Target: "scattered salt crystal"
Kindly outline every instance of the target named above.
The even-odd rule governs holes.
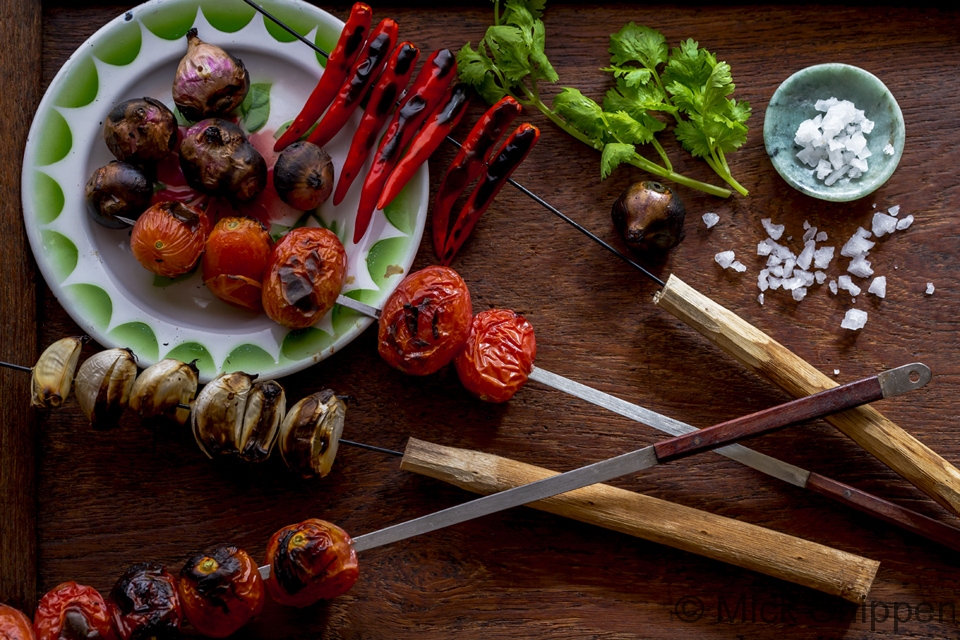
[[[896,230],[902,230],[906,229],[911,226],[914,221],[914,215],[910,214],[899,220],[896,225]]]
[[[807,242],[815,239],[817,232],[817,227],[809,227],[806,231],[803,236],[803,242]]]
[[[823,247],[814,251],[814,266],[818,269],[826,269],[834,257],[835,247],[831,246]]]
[[[826,279],[826,273],[822,271],[817,271],[814,273],[815,279],[817,284],[823,284]]]
[[[734,271],[742,273],[746,271],[746,266],[739,261],[735,260],[730,266]]]
[[[702,219],[708,229],[716,225],[720,218],[718,214],[711,212],[703,214]]]
[[[773,224],[771,218],[763,218],[761,223],[768,234],[773,240],[779,240],[785,229],[785,225],[781,224],[779,225]]]
[[[818,242],[824,242],[828,239],[828,235],[825,231],[821,231],[816,234],[815,241]]]
[[[810,268],[815,252],[815,241],[809,239],[805,244],[804,248],[801,252],[796,261],[797,266],[804,270],[806,270]]]
[[[930,295],[934,294],[935,289],[934,285],[932,282],[928,282],[926,286],[925,294]]]
[[[896,205],[894,206],[893,206],[888,209],[888,213],[893,216],[897,216],[899,214],[900,210],[900,205]]]
[[[841,323],[841,327],[850,330],[858,330],[863,328],[867,320],[868,314],[861,310],[855,309],[851,309],[846,312],[844,319]]]
[[[875,246],[875,242],[869,240],[871,233],[862,227],[859,227],[855,233],[845,244],[841,250],[841,255],[850,258],[866,253]]]
[[[781,265],[782,261],[780,257],[776,255],[770,255],[767,261],[766,266],[772,268]],[[782,266],[781,271],[782,273]]]
[[[769,239],[763,239],[757,246],[757,256],[770,256],[777,244],[777,243]]]
[[[886,280],[885,276],[878,276],[869,284],[868,292],[875,295],[880,298],[885,298],[886,290]]]
[[[880,237],[886,234],[892,233],[896,230],[898,222],[897,218],[894,217],[881,212],[878,212],[874,214],[872,222],[872,232],[876,237]]]
[[[860,287],[856,285],[848,275],[840,275],[837,280],[837,285],[839,289],[847,291],[853,296],[857,296],[861,291]]]
[[[828,285],[829,288],[832,294],[836,295],[838,292],[838,285],[836,280],[831,280]]]
[[[769,287],[768,277],[769,277],[769,269],[764,269],[759,272],[758,277],[758,287],[761,292],[766,291]]]
[[[805,287],[800,287],[792,290],[792,296],[794,300],[799,302],[806,296],[807,290]]]
[[[866,278],[873,274],[873,270],[871,267],[871,262],[866,259],[866,254],[860,254],[853,258],[847,270],[854,275],[859,277]]]
[[[805,230],[809,230],[811,227],[810,222],[805,220],[803,224],[803,229]]]
[[[760,305],[763,305],[764,303],[764,294],[762,293],[760,293],[757,298]]]
[[[887,155],[892,155],[896,152],[892,144],[888,143],[883,149],[883,153]]]
[[[730,250],[731,251],[725,251],[715,254],[715,260],[722,268],[727,269],[733,264],[735,257],[734,251]]]
[[[840,374],[840,370],[835,368],[833,372],[835,376],[838,376]]]
[[[776,290],[780,288],[782,284],[782,278],[775,277],[771,277],[768,279],[769,285],[770,290]]]
[[[784,279],[782,285],[784,290],[795,290],[803,286],[804,282],[803,278],[799,276]]]
[[[779,264],[771,265],[769,269],[770,274],[778,278],[782,278],[784,275],[784,269],[783,265]]]

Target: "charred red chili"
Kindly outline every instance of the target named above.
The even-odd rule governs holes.
[[[506,96],[487,110],[477,122],[466,139],[443,178],[437,193],[432,218],[433,240],[436,254],[442,258],[449,233],[450,214],[456,201],[470,183],[481,175],[486,165],[491,159],[492,150],[506,128],[521,113],[521,105],[512,97]]]
[[[461,83],[449,90],[444,100],[434,111],[412,141],[407,151],[397,164],[387,180],[377,205],[378,209],[384,209],[400,192],[411,179],[416,171],[433,153],[463,117],[469,104],[469,86]]]
[[[398,24],[393,20],[388,18],[381,21],[371,34],[365,51],[355,62],[347,78],[330,107],[309,136],[308,141],[322,147],[338,133],[353,112],[358,107],[368,88],[377,78],[386,63],[388,55],[394,48],[398,34]]]
[[[457,217],[441,258],[441,265],[449,265],[471,231],[515,169],[522,163],[539,138],[540,132],[535,126],[525,123],[517,128],[500,148],[495,159],[489,165],[486,175],[477,185]]]
[[[354,230],[354,243],[358,243],[365,234],[384,184],[400,157],[401,153],[422,123],[441,98],[455,77],[457,67],[455,55],[446,48],[433,53],[424,65],[391,121],[377,151],[371,168],[364,182]]]
[[[419,56],[419,49],[410,42],[403,42],[397,47],[371,92],[363,116],[353,137],[350,149],[340,173],[333,199],[334,206],[342,201],[366,160],[378,138],[380,130],[410,79]]]
[[[367,39],[372,21],[372,10],[368,5],[359,2],[353,5],[350,15],[333,50],[329,55],[325,69],[318,83],[307,100],[303,108],[290,126],[275,144],[274,151],[280,151],[298,139],[317,121],[336,96],[338,91],[346,79],[347,74],[359,55]]]

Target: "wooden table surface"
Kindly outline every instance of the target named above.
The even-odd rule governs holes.
[[[732,170],[751,195],[723,200],[678,187],[687,208],[686,239],[655,271],[676,274],[843,383],[915,360],[929,364],[935,376],[926,389],[877,405],[889,417],[953,464],[960,463],[960,361],[957,334],[960,303],[960,179],[960,84],[954,80],[960,51],[960,13],[911,5],[827,7],[567,3],[550,1],[545,15],[547,50],[561,83],[599,99],[607,88],[608,36],[630,20],[662,30],[671,46],[690,36],[732,66],[737,96],[754,107],[746,145],[729,158]],[[827,545],[881,562],[864,606],[686,552],[522,507],[361,554],[361,579],[345,596],[300,611],[271,604],[240,636],[267,638],[530,637],[585,638],[790,638],[959,637],[957,553],[710,453],[610,483],[621,487]],[[186,557],[209,545],[230,540],[262,559],[267,538],[279,527],[310,517],[324,517],[357,535],[465,501],[470,493],[400,469],[396,457],[342,447],[332,474],[320,481],[296,481],[276,458],[252,470],[210,463],[187,431],[147,432],[129,415],[117,431],[92,431],[75,402],[49,415],[29,410],[27,375],[0,371],[4,417],[0,429],[0,600],[32,609],[38,595],[67,579],[89,584],[106,593],[126,566],[149,559],[178,571]],[[500,306],[524,313],[537,330],[537,365],[700,427],[783,402],[789,398],[651,302],[657,287],[515,190],[504,189],[453,265],[470,285],[475,311]],[[506,405],[487,405],[467,395],[451,368],[426,378],[405,377],[379,360],[372,328],[330,359],[282,381],[292,399],[326,386],[353,397],[343,437],[402,451],[408,437],[489,452],[564,471],[663,439],[650,429],[532,382]],[[91,2],[6,0],[0,10],[1,110],[8,124],[0,142],[0,216],[2,252],[0,359],[31,365],[46,344],[80,331],[39,278],[23,230],[19,196],[20,161],[27,129],[43,91],[69,55],[106,22],[133,5]],[[780,81],[807,65],[832,61],[855,64],[879,76],[899,100],[908,136],[900,166],[888,183],[869,197],[847,204],[828,204],[799,194],[774,173],[761,138],[765,109]],[[870,255],[876,273],[887,276],[887,298],[859,295],[855,306],[869,312],[867,326],[857,333],[839,328],[850,297],[815,287],[799,304],[780,290],[758,304],[756,244],[765,237],[761,217],[785,224],[796,247],[806,220],[840,244],[880,210],[896,205],[917,219],[912,227],[880,241]],[[533,112],[524,117],[542,129],[541,141],[515,178],[618,247],[609,212],[613,201],[630,183],[650,176],[626,167],[601,182],[598,155]],[[751,446],[952,524],[956,518],[824,421],[757,439]],[[404,35],[426,50],[478,42],[492,19],[492,4],[478,0],[456,7],[417,6],[399,1],[373,6],[377,16],[395,16]],[[669,134],[661,138],[679,171],[717,184],[709,167],[678,149]],[[741,275],[719,269],[713,255],[731,248],[749,269]],[[450,162],[454,150],[444,146],[429,163],[432,177]],[[414,267],[436,262],[427,233]],[[344,19],[350,4],[339,2],[323,8]],[[721,220],[709,231],[699,218],[710,210]],[[831,277],[842,274],[846,259],[831,264]],[[477,99],[466,122],[483,112]]]

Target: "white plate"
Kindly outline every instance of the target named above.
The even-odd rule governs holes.
[[[129,230],[110,230],[94,222],[87,213],[83,187],[94,170],[113,159],[102,138],[102,121],[116,103],[147,95],[173,107],[171,88],[176,66],[186,51],[186,30],[196,27],[201,39],[221,46],[244,62],[254,83],[270,83],[270,115],[264,127],[255,135],[272,138],[273,132],[296,115],[323,70],[317,54],[239,0],[154,0],[138,7],[104,26],[75,52],[52,81],[37,111],[26,146],[22,182],[24,219],[30,244],[45,280],[70,317],[102,345],[131,347],[143,367],[169,356],[185,361],[197,360],[204,382],[222,371],[242,370],[268,377],[280,377],[312,365],[346,345],[373,321],[339,305],[311,329],[290,331],[265,317],[228,306],[205,289],[198,273],[176,280],[159,279],[139,266],[129,251]],[[338,208],[329,201],[319,208],[312,222],[333,229],[344,243],[348,257],[346,295],[379,308],[412,265],[424,229],[428,195],[428,177],[425,165],[393,204],[376,214],[365,238],[356,246],[351,241],[362,179],[358,179]],[[329,52],[339,36],[343,23],[312,5],[292,0],[267,0],[263,6]],[[326,147],[338,175],[360,116],[356,113],[348,126]]]

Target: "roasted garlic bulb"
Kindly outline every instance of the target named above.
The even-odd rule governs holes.
[[[90,357],[81,365],[77,374],[75,384],[77,400],[84,413],[95,428],[110,428],[116,426],[129,401],[130,396],[138,371],[133,353],[129,349],[115,348],[99,352]]]
[[[193,363],[185,363],[175,359],[167,358],[147,368],[137,377],[131,393],[130,406],[144,420],[161,417],[169,418],[182,425],[186,423],[190,416],[190,404],[196,395],[199,382],[197,366]]]
[[[208,457],[223,455],[237,455],[248,461],[261,461],[268,457],[275,441],[279,425],[284,415],[286,404],[284,391],[276,381],[265,381],[254,383],[255,377],[242,372],[220,374],[202,389],[194,404],[192,414],[192,428],[197,443]]]
[[[69,395],[85,338],[77,337],[67,337],[54,342],[43,352],[32,370],[31,391],[31,405],[37,407],[49,407],[56,408],[62,405]]]
[[[329,388],[306,397],[293,406],[285,418],[280,430],[279,446],[282,457],[291,470],[305,478],[314,476],[323,477],[329,473],[333,465],[343,428],[346,408],[343,402]]]

